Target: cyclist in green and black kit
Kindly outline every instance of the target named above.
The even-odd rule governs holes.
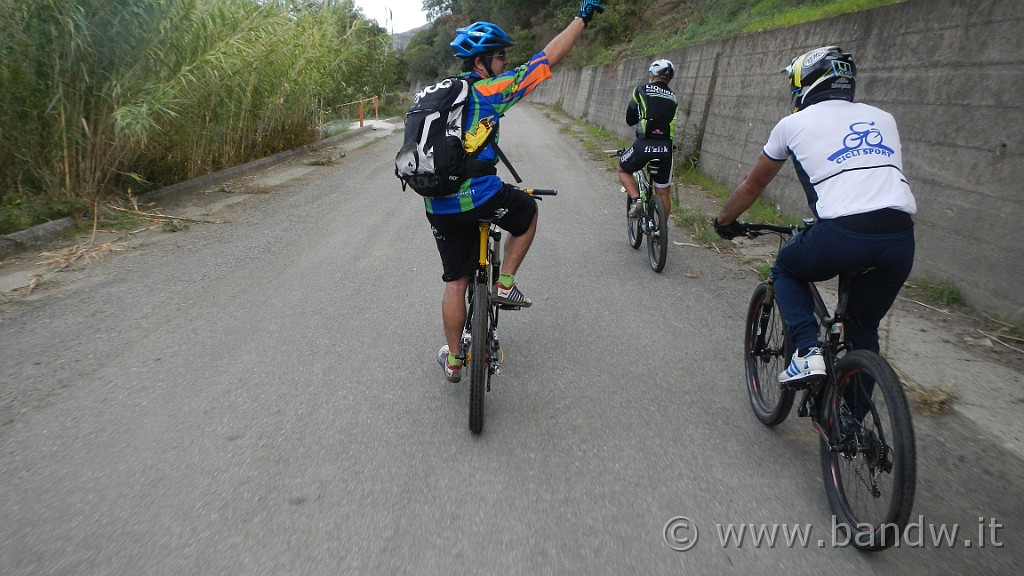
[[[667,59],[657,59],[649,66],[649,82],[634,89],[626,113],[626,124],[636,127],[637,137],[632,146],[624,151],[620,157],[619,170],[619,179],[631,199],[629,217],[638,217],[640,213],[639,192],[633,173],[644,168],[651,160],[660,160],[659,170],[653,178],[653,188],[663,200],[666,219],[671,211],[672,148],[677,114],[677,98],[668,85],[675,73],[673,64]]]

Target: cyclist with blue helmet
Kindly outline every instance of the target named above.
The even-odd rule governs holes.
[[[795,57],[783,71],[788,74],[794,111],[776,124],[749,174],[740,183],[713,222],[716,232],[728,239],[745,233],[736,220],[761,194],[791,155],[816,223],[811,228],[793,238],[780,251],[772,271],[777,300],[788,334],[797,349],[788,368],[778,376],[781,383],[796,383],[824,375],[827,369],[818,346],[818,329],[808,282],[824,281],[854,269],[871,268],[871,272],[854,278],[847,306],[847,336],[854,348],[880,352],[878,328],[912,269],[915,250],[913,215],[917,206],[903,171],[900,135],[892,115],[873,106],[854,102],[856,67],[852,56],[836,46],[825,46]]]
[[[425,208],[442,262],[445,287],[442,305],[443,324],[446,343],[438,352],[438,361],[450,382],[459,382],[463,362],[452,351],[458,351],[467,315],[466,298],[470,279],[477,267],[478,220],[483,217],[495,217],[498,225],[512,236],[506,241],[501,273],[493,288],[493,300],[499,303],[528,308],[532,303],[515,284],[515,276],[535,236],[537,224],[537,202],[529,195],[503,182],[497,175],[498,154],[492,142],[496,142],[501,117],[513,106],[551,76],[550,69],[569,53],[594,15],[604,10],[599,0],[582,0],[576,17],[539,52],[522,65],[510,69],[506,50],[514,43],[501,28],[490,22],[477,22],[457,30],[451,45],[455,56],[462,60],[462,74],[472,85],[464,119],[464,147],[476,156],[468,175],[456,193],[442,197],[424,197]]]

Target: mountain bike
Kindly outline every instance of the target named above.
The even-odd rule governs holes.
[[[485,394],[491,390],[491,376],[500,374],[503,355],[497,333],[500,310],[518,310],[520,306],[493,303],[491,289],[500,272],[502,251],[501,244],[502,233],[495,223],[495,218],[484,218],[479,220],[479,248],[478,268],[470,283],[468,294],[468,314],[461,341],[459,355],[469,373],[470,390],[469,413],[469,429],[474,434],[481,434],[483,427]],[[557,195],[557,190],[541,189],[522,189],[527,193],[538,198]]]
[[[844,323],[849,320],[846,309],[851,281],[872,274],[869,267],[839,275],[836,310],[831,315],[816,284],[810,282],[819,329],[819,345],[826,363],[826,375],[810,382],[779,384],[778,375],[787,368],[795,348],[787,334],[775,300],[772,276],[755,288],[747,313],[744,338],[744,356],[748,396],[756,417],[767,426],[776,426],[786,419],[799,392],[798,416],[809,417],[819,437],[822,475],[829,504],[838,525],[846,531],[847,541],[862,550],[880,550],[897,543],[910,516],[916,485],[916,451],[911,412],[899,378],[885,359],[869,350],[854,350],[845,338]],[[780,245],[814,224],[806,219],[802,227],[744,223],[747,237],[754,238],[765,232],[780,235]]]
[[[657,273],[663,271],[667,258],[668,238],[668,226],[664,202],[658,194],[652,192],[651,183],[658,172],[660,161],[652,160],[644,169],[634,172],[633,176],[637,183],[642,205],[641,213],[638,218],[631,218],[628,214],[631,198],[626,194],[626,214],[627,236],[630,246],[635,249],[639,249],[644,237],[648,237],[648,257],[651,268]],[[607,151],[610,156],[621,156],[624,150]],[[624,186],[620,191],[625,192]]]

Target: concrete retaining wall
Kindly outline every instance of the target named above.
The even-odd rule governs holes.
[[[914,275],[953,281],[971,305],[1019,324],[1024,322],[1024,300],[1018,291],[1024,284],[1024,252],[1015,232],[1024,222],[1024,103],[1024,66],[1021,62],[1024,3],[1017,0],[915,0],[783,29],[762,32],[658,55],[674,61],[678,71],[672,86],[680,98],[677,159],[697,157],[704,173],[731,186],[739,182],[753,163],[775,122],[790,111],[787,83],[779,71],[797,54],[822,45],[836,44],[853,53],[858,65],[857,99],[892,112],[900,126],[906,173],[918,202],[917,229],[918,249]],[[559,105],[570,114],[631,140],[633,130],[623,123],[630,89],[645,80],[650,57],[596,67],[555,71],[555,78],[540,87],[533,100]],[[785,167],[763,196],[791,214],[811,214],[792,169]]]

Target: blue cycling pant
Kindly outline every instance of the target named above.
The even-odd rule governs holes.
[[[830,220],[822,220],[790,240],[782,247],[773,270],[775,295],[788,332],[799,350],[818,345],[818,329],[812,294],[808,282],[826,281],[848,271],[866,267],[875,267],[872,272],[852,278],[847,309],[846,338],[854,348],[879,353],[879,324],[892,305],[912,268],[915,250],[914,228],[902,232],[887,234],[866,234],[853,232]]]

